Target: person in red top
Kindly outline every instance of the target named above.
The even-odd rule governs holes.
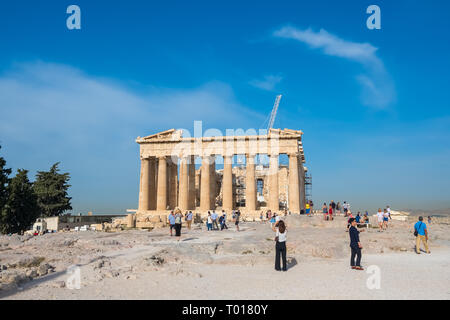
[[[328,212],[329,216],[329,220],[333,220],[333,215],[332,217],[333,211],[333,209],[331,203],[329,206],[329,210]]]
[[[349,212],[349,217],[347,227],[347,231],[348,231],[351,225],[351,221],[353,221],[350,219],[354,219],[354,218],[351,212]]]

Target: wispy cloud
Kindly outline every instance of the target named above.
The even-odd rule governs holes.
[[[103,204],[102,210],[115,209],[135,206],[138,171],[138,147],[134,140],[137,136],[143,136],[172,128],[183,128],[192,129],[194,120],[202,120],[204,130],[208,128],[248,128],[260,123],[265,117],[248,109],[237,101],[230,86],[221,82],[211,82],[197,88],[190,89],[168,88],[152,88],[144,92],[136,92],[114,80],[91,76],[70,66],[39,62],[17,65],[0,76],[0,142],[3,146],[2,151],[7,153],[8,165],[35,170],[45,170],[52,162],[61,161],[64,168],[72,173],[72,194],[77,208],[84,211],[86,203],[95,203],[97,209]],[[112,199],[111,195],[118,193],[122,195]]]
[[[278,83],[282,81],[283,77],[279,75],[267,75],[262,79],[254,79],[249,82],[249,84],[255,87],[260,89],[269,91],[273,91]]]
[[[383,62],[377,55],[377,48],[369,43],[362,43],[345,40],[322,29],[316,32],[309,28],[304,30],[295,28],[290,26],[286,26],[274,32],[274,36],[281,38],[293,39],[306,44],[311,48],[321,50],[324,54],[347,59],[358,63],[364,67],[366,74],[357,75],[356,78],[362,88],[361,97],[362,104],[382,109],[388,107],[395,99],[395,91],[393,83],[388,73],[385,69]]]

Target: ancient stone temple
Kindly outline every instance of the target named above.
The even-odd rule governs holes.
[[[203,215],[209,210],[230,210],[238,208],[246,215],[258,215],[263,210],[271,210],[275,212],[285,209],[298,214],[305,206],[305,159],[302,144],[302,131],[286,129],[271,129],[264,135],[204,137],[196,138],[182,136],[182,131],[172,129],[135,140],[140,146],[141,171],[138,214],[166,214],[168,210],[178,207],[182,210],[192,210]],[[279,166],[279,157],[284,154],[288,156],[288,165]],[[232,165],[233,159],[238,155],[245,158],[245,163]],[[256,160],[262,157],[268,158],[267,164],[258,164]],[[216,168],[216,163],[220,163],[220,169]]]

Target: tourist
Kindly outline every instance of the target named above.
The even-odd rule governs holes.
[[[332,214],[335,214],[336,212],[336,205],[333,199],[330,204],[332,208]]]
[[[270,220],[270,225],[272,229],[274,224],[275,224],[276,220],[276,214],[275,212]]]
[[[361,266],[360,261],[361,263],[361,252],[362,246],[360,242],[359,235],[360,231],[357,230],[356,225],[356,221],[354,218],[350,218],[350,222],[351,226],[349,232],[350,239],[351,257],[350,264],[352,269],[360,270],[364,270]],[[356,260],[355,262],[355,258],[356,256]]]
[[[344,216],[347,217],[348,215],[348,205],[345,200],[343,204],[342,208],[343,206]]]
[[[432,218],[431,220],[431,216],[428,216],[428,223],[431,224]]]
[[[329,221],[333,220],[333,208],[331,203],[329,206],[328,217],[327,217]]]
[[[360,223],[361,219],[360,212],[358,212],[355,218],[355,220],[357,224]]]
[[[367,211],[366,211],[363,216],[362,219],[362,223],[364,223],[364,224],[369,222],[368,213]]]
[[[225,220],[223,221],[226,221],[226,213],[223,209],[222,212],[222,217],[223,215]]]
[[[221,230],[225,229],[229,229],[228,228],[226,224],[226,215],[224,212],[222,216],[221,215],[222,220],[221,225]]]
[[[172,210],[169,215],[168,217],[170,230],[170,236],[173,236],[172,229],[174,229],[175,225],[175,216],[173,210]]]
[[[336,205],[336,211],[339,215],[341,212],[341,205],[339,201]]]
[[[193,214],[192,211],[189,211],[186,215],[186,220],[188,229],[189,229],[190,231],[192,222],[193,218]]]
[[[390,220],[392,220],[391,214],[391,210],[389,205],[388,204],[387,209],[388,215]]]
[[[281,216],[276,214],[275,212],[275,224],[279,221],[281,220]]]
[[[364,217],[365,221],[366,219],[368,223],[369,219],[368,215],[369,215],[368,211],[365,211]]]
[[[347,230],[348,232],[350,225],[351,227],[351,222],[353,218],[354,220],[354,218],[351,212],[346,215],[349,217],[347,225]]]
[[[426,224],[423,222],[423,218],[421,215],[418,222],[414,225],[414,234],[416,237],[416,253],[420,255],[420,243],[423,242],[425,249],[427,253],[431,253],[428,246],[428,232]]]
[[[218,218],[217,212],[216,214],[214,209],[213,212],[211,216],[213,225],[213,229],[215,230],[219,230],[218,221],[217,222]]]
[[[275,238],[276,244],[275,251],[276,249],[275,266],[275,270],[280,271],[287,271],[286,247],[286,243],[287,229],[285,224],[283,220],[279,220],[272,228],[273,231],[277,233]],[[281,267],[280,258],[282,261],[282,269]]]
[[[386,231],[388,224],[389,218],[389,214],[387,210],[388,209],[384,209],[383,216],[383,227]]]
[[[305,206],[306,211],[306,215],[309,216],[310,214],[310,204],[307,202]]]
[[[324,220],[327,220],[327,216],[328,212],[326,203],[324,203],[322,207],[322,211],[324,216]]]
[[[219,220],[220,230],[222,231],[224,227],[223,226],[223,215],[221,215],[218,220]]]
[[[238,209],[235,213],[235,216],[233,218],[235,223],[236,229],[236,231],[239,231],[239,227],[240,217],[241,214],[239,210]]]
[[[379,208],[377,214],[377,218],[379,226],[379,231],[380,233],[383,229],[383,224],[384,214],[381,209],[382,208]]]
[[[212,219],[210,211],[208,211],[207,221],[206,225],[207,223],[207,231],[213,230],[212,229]]]
[[[181,234],[182,222],[183,215],[181,211],[182,210],[177,209],[175,212],[175,236],[176,236],[178,241],[180,241]]]
[[[310,211],[312,215],[314,213],[313,210],[314,205],[312,200],[309,200],[310,204],[310,207],[311,211]]]
[[[264,222],[263,218],[264,219],[263,211],[261,211],[260,214],[260,222],[263,223]]]

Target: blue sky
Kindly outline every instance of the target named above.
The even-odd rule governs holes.
[[[331,200],[350,201],[355,208],[372,210],[389,204],[394,208],[449,208],[450,174],[450,83],[449,35],[450,25],[448,1],[245,1],[86,1],[18,1],[3,2],[0,11],[0,132],[1,154],[14,169],[47,170],[53,162],[61,161],[61,168],[71,173],[74,212],[120,212],[137,206],[139,167],[138,147],[134,138],[171,128],[193,128],[193,120],[203,120],[203,128],[259,128],[270,113],[276,94],[283,94],[275,127],[303,129],[307,165],[313,177],[313,199],[316,204]],[[81,30],[68,30],[66,26],[66,8],[73,3],[81,7]],[[371,3],[381,7],[381,30],[368,30],[366,9]]]

